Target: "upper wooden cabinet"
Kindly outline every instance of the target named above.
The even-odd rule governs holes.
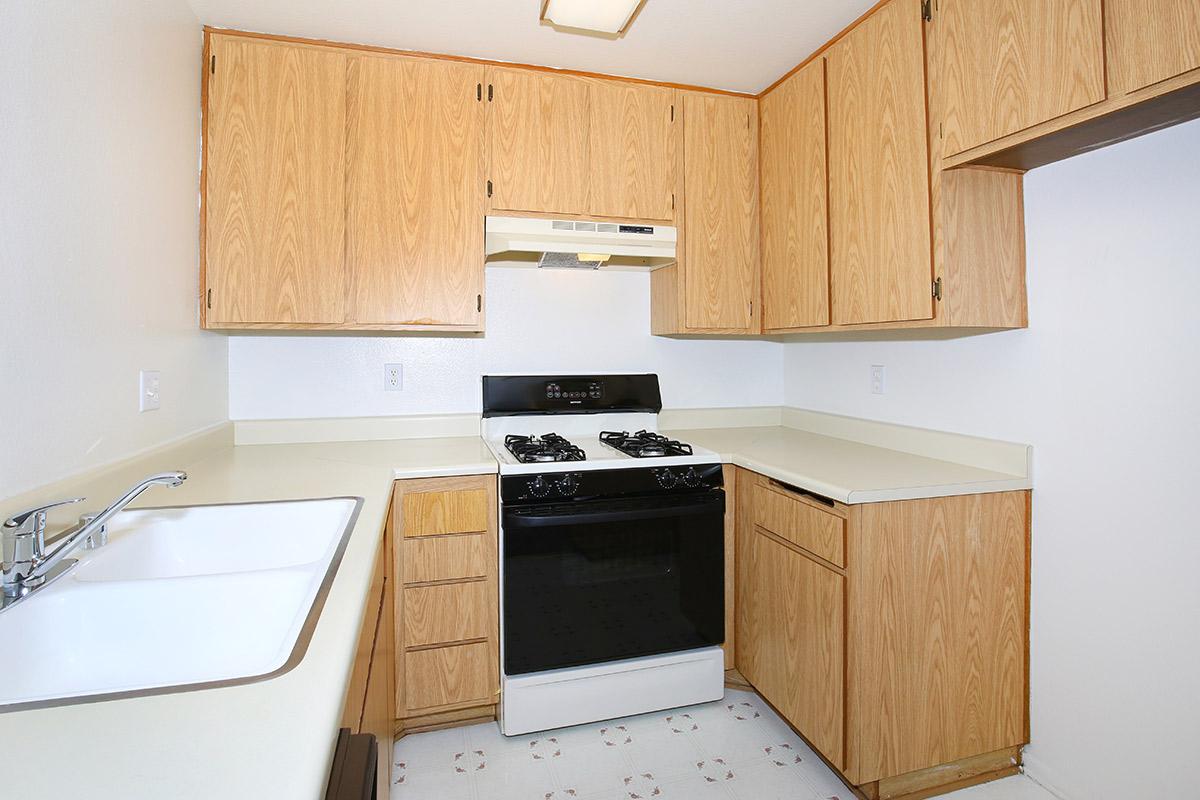
[[[936,79],[946,83],[946,104],[941,120],[947,155],[953,155],[1105,99],[1103,10],[1101,0],[941,0],[934,18],[944,55],[943,69]],[[1106,0],[1109,6],[1161,6],[1165,3]],[[1191,0],[1177,0],[1176,5],[1187,5]]]
[[[589,81],[582,78],[521,69],[497,68],[491,70],[489,90],[491,101],[491,167],[490,176],[491,208],[497,210],[574,214],[586,214],[588,195],[589,124],[591,117],[589,106]]]
[[[339,323],[344,320],[344,247],[346,56],[337,52],[231,37],[213,37],[210,43],[205,143],[204,318],[210,327],[236,327],[243,324],[279,323],[284,324]]]
[[[589,135],[590,151],[587,167],[589,194],[587,213],[592,216],[670,221],[674,219],[676,183],[676,133],[675,92],[669,88],[599,80],[591,82]]]
[[[762,327],[765,333],[830,324],[825,79],[825,60],[819,57],[760,99],[760,139],[762,282]]]
[[[1109,89],[1112,95],[1126,94],[1200,67],[1200,4],[1194,0],[1104,0]]]
[[[757,108],[753,99],[689,92],[683,93],[684,127],[684,191],[685,195],[683,247],[679,262],[683,270],[684,321],[687,329],[746,333],[757,332],[757,298],[759,263]]]
[[[840,324],[879,323],[928,319],[933,316],[929,154],[926,127],[924,43],[919,0],[891,0],[852,30],[828,50],[830,251],[833,323]]]
[[[350,290],[348,320],[354,323],[483,327],[483,242],[485,139],[485,108],[478,95],[486,72],[482,66],[424,59],[367,56],[352,58],[349,65],[346,238]]]

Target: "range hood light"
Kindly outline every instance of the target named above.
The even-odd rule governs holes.
[[[555,26],[597,32],[617,36],[623,35],[644,0],[546,0],[540,17]]]
[[[599,264],[603,264],[610,260],[611,255],[607,254],[579,253],[576,256],[579,261],[584,262],[598,262]]]

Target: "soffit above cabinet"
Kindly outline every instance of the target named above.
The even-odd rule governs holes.
[[[757,93],[795,65],[798,54],[812,52],[870,8],[875,0],[742,0],[737,3],[684,0],[647,0],[627,35],[617,40],[562,32],[539,22],[540,1],[450,0],[437,3],[380,2],[376,0],[341,0],[334,9],[325,0],[188,0],[201,23],[212,26],[498,60],[525,63]]]

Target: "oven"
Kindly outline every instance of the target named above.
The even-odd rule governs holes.
[[[724,640],[724,494],[719,463],[680,470],[640,468],[546,475],[539,478],[508,476],[501,478],[502,635],[503,671],[508,677],[721,645]]]

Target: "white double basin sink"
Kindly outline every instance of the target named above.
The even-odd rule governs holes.
[[[108,524],[109,543],[95,550],[76,550],[77,565],[63,576],[0,613],[0,639],[7,651],[0,679],[0,713],[39,707],[222,686],[274,677],[294,667],[303,656],[362,502],[357,498],[324,499],[123,511]]]

